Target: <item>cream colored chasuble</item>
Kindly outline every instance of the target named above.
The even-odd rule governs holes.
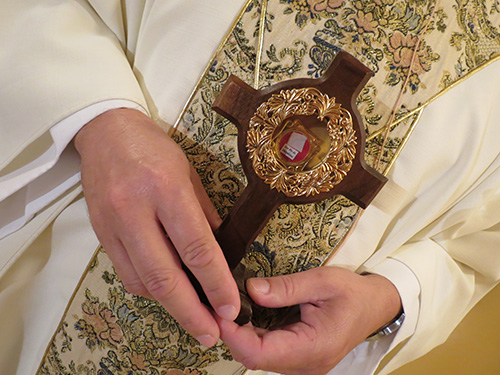
[[[321,76],[339,49],[346,50],[372,69],[376,74],[358,98],[358,107],[362,115],[367,135],[367,162],[382,172],[387,172],[403,146],[426,105],[449,88],[497,57],[500,50],[498,33],[499,13],[492,2],[450,3],[363,2],[270,0],[264,12],[260,2],[248,2],[206,71],[179,119],[174,136],[198,171],[219,213],[224,215],[245,183],[236,154],[234,126],[214,114],[210,109],[210,104],[231,72],[249,83],[262,88],[285,79]],[[131,372],[167,374],[236,374],[242,371],[241,365],[231,360],[228,350],[221,344],[211,348],[202,348],[174,322],[164,310],[154,302],[128,294],[117,277],[104,251],[99,250],[88,267],[48,348],[39,370],[40,374],[65,373],[127,374]],[[281,207],[252,246],[245,262],[260,275],[267,276],[304,270],[330,262],[358,269],[377,250],[376,245],[351,254],[341,251],[337,257],[331,258],[361,213],[359,208],[342,196],[313,205]],[[164,15],[182,11],[181,6],[145,2],[146,7],[134,10],[128,7],[128,26],[135,22],[140,25],[138,34],[128,33],[127,48],[153,117],[160,122],[172,122],[171,115],[164,112],[170,98],[163,96],[161,88],[168,83],[160,83],[163,52],[147,41],[158,35]],[[101,4],[95,1],[95,9],[119,37],[124,31],[119,22],[110,18]],[[397,245],[375,255],[381,260],[410,239],[387,235]],[[380,262],[373,259],[373,267]]]

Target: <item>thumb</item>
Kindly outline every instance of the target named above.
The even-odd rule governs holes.
[[[335,293],[334,285],[336,284],[330,275],[332,274],[323,267],[293,274],[268,278],[252,278],[247,281],[247,290],[251,298],[258,304],[265,307],[276,308],[306,303],[312,303],[328,299]]]

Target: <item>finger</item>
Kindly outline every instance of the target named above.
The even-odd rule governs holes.
[[[172,244],[165,236],[160,225],[155,219],[153,213],[149,213],[149,215],[136,220],[136,227],[132,230],[122,234],[123,242],[128,251],[131,260],[136,269],[139,276],[151,295],[192,335],[205,346],[211,346],[215,344],[219,336],[218,325],[206,307],[202,304],[187,277],[180,267],[180,263]]]
[[[239,293],[222,251],[216,241],[199,202],[192,187],[187,186],[181,191],[177,192],[175,198],[169,197],[164,197],[164,204],[159,204],[158,215],[178,253],[186,266],[191,270],[201,285],[212,306],[218,315],[228,320],[233,320],[237,317],[240,307]],[[161,209],[168,206],[169,210]]]
[[[125,248],[119,239],[115,239],[102,242],[103,247],[111,261],[116,272],[120,278],[126,290],[130,293],[152,299],[153,297],[149,292],[136,271]]]
[[[231,353],[235,360],[243,364],[250,369],[258,369],[289,374],[305,374],[308,373],[302,369],[306,363],[311,371],[311,363],[315,358],[317,335],[316,329],[312,326],[304,323],[297,323],[280,330],[271,331],[267,331],[263,334],[258,332],[253,326],[239,326],[232,322],[219,320],[219,324],[221,329],[221,337],[224,342],[230,349]]]
[[[334,296],[336,292],[335,286],[338,284],[333,277],[331,272],[324,268],[318,268],[293,274],[268,278],[252,278],[247,281],[247,290],[253,300],[258,304],[266,307],[275,308],[307,303],[319,303]],[[318,288],[317,285],[322,285],[322,288]]]
[[[201,207],[211,227],[212,231],[215,231],[221,225],[222,221],[217,211],[213,205],[202,183],[198,174],[192,165],[191,167],[190,178],[194,188],[195,194],[198,198]]]

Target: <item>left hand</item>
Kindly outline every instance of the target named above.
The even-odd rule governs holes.
[[[250,279],[247,283],[248,292],[254,301],[263,306],[275,308],[300,304],[302,321],[276,330],[265,330],[256,328],[251,325],[241,326],[226,320],[218,319],[222,340],[229,347],[234,358],[250,369],[258,369],[293,375],[310,375],[325,374],[334,367],[354,348],[371,334],[397,316],[401,308],[401,301],[397,290],[391,282],[382,276],[373,274],[362,276],[345,269],[332,267],[322,267],[303,272],[270,278]]]

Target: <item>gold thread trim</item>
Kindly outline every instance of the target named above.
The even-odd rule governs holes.
[[[72,294],[67,304],[63,314],[61,318],[53,335],[48,343],[41,361],[36,372],[37,375],[41,370],[42,366],[45,362],[47,358],[50,348],[54,342],[58,333],[61,328],[64,321],[71,306],[83,283],[86,278],[91,266],[93,265],[99,253],[102,248],[102,244],[99,244],[88,263],[83,273]]]
[[[254,83],[253,87],[257,90],[259,89],[260,81],[260,69],[264,44],[264,38],[265,30],[267,19],[267,8],[268,0],[262,0],[261,5],[261,12],[259,29],[258,44],[256,54],[256,58],[254,74]]]
[[[411,59],[407,76],[402,86],[399,94],[391,112],[391,115],[387,123],[392,123],[396,113],[397,108],[399,107],[408,84],[409,84],[411,75],[412,75],[414,67],[414,63],[421,43],[422,42],[427,29],[431,23],[435,13],[437,7],[439,3],[439,0],[435,0],[434,5],[427,21],[424,26],[418,34],[417,39]],[[383,138],[376,164],[375,165],[375,169],[379,169],[382,160],[383,154],[384,149],[389,136],[390,131],[390,127],[387,127]]]
[[[399,156],[409,139],[414,130],[422,115],[423,111],[426,108],[422,107],[419,111],[415,113],[416,117],[408,130],[405,135],[402,142],[401,143],[388,164],[382,173],[386,177],[390,170],[393,166],[396,160]]]
[[[320,266],[326,266],[329,261],[339,252],[346,240],[350,237],[354,230],[362,215],[365,211],[361,207],[357,206],[358,209],[355,215],[356,216],[348,230],[344,232],[337,242],[337,243],[330,253],[322,262]],[[420,112],[407,132],[403,141],[394,155],[386,168],[383,173],[384,176],[388,176],[387,175],[409,139],[415,128],[417,123],[418,123],[423,112],[424,108],[420,108]]]
[[[412,116],[417,115],[405,136],[400,146],[383,172],[384,176],[387,176],[409,139],[420,119],[426,106],[474,74],[498,60],[500,60],[500,54],[490,60],[475,68],[443,90],[438,93],[416,108],[391,124],[383,127],[365,139],[367,142],[380,135],[388,126],[393,127]],[[354,228],[364,211],[364,210],[359,207],[352,225],[351,226],[338,241],[336,247],[325,259],[321,264],[321,266],[325,266],[340,250],[344,242],[351,234],[355,228]]]
[[[129,33],[127,19],[127,10],[125,0],[121,0],[120,3],[121,13],[122,17],[122,21],[125,41],[124,40],[125,48],[128,52],[128,45]]]
[[[241,19],[246,10],[253,0],[248,0],[244,5],[231,25],[228,30],[226,34],[215,51],[213,56],[210,60],[197,82],[189,97],[181,111],[179,116],[174,124],[170,130],[169,128],[168,134],[171,136],[175,134],[179,125],[194,97],[196,93],[200,87],[209,70],[231,35],[237,24]]]
[[[465,75],[454,82],[449,86],[445,88],[430,98],[428,100],[389,125],[386,125],[381,128],[367,137],[366,140],[368,142],[379,135],[384,132],[387,127],[393,127],[424,109],[428,105],[435,100],[450,90],[470,77],[474,74],[498,60],[500,60],[500,55],[495,56],[495,57],[470,71]]]

